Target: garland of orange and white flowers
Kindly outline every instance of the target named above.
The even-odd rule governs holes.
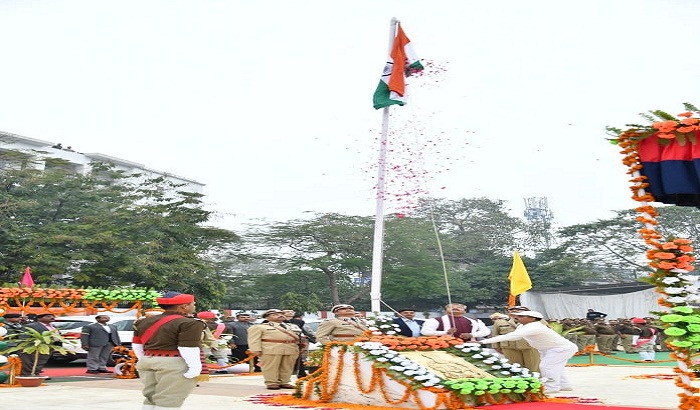
[[[335,343],[324,346],[324,358],[320,369],[303,379],[297,386],[296,397],[307,400],[316,392],[320,402],[330,402],[338,390],[346,353],[349,349],[352,353],[355,384],[359,391],[366,394],[378,389],[386,403],[394,406],[399,404],[412,402],[418,406],[420,410],[434,410],[443,405],[449,409],[472,408],[461,399],[459,395],[471,397],[476,405],[493,404],[503,404],[510,401],[509,392],[519,394],[527,401],[542,401],[541,384],[536,377],[524,377],[508,379],[463,379],[444,381],[428,370],[400,355],[396,352],[377,342],[358,342],[353,344],[345,343]],[[372,366],[368,384],[364,379],[360,366],[360,352],[376,359],[379,364],[386,363],[386,367]],[[391,378],[404,387],[404,392],[400,398],[392,399],[387,391],[385,381]],[[523,374],[524,369],[504,370],[500,364],[490,360],[484,353],[483,361],[494,369],[502,369],[509,375]],[[434,407],[425,405],[419,395],[418,390],[430,391],[436,395]],[[470,352],[475,349],[482,353],[481,347],[462,344],[455,346],[446,343],[443,347],[466,349]],[[331,351],[334,346],[339,348],[334,374],[331,371]]]
[[[691,362],[690,345],[696,348],[700,339],[692,342],[681,340],[681,336],[688,334],[688,330],[700,331],[700,326],[696,329],[684,329],[671,325],[685,322],[688,328],[696,323],[694,311],[688,304],[698,302],[698,276],[686,275],[695,268],[691,264],[695,259],[691,253],[693,249],[688,239],[676,238],[664,242],[656,229],[658,212],[649,203],[654,201],[653,195],[645,191],[649,184],[640,172],[642,166],[638,152],[638,143],[645,135],[634,129],[630,129],[618,135],[618,144],[622,147],[623,163],[628,166],[628,174],[632,177],[631,181],[632,198],[643,204],[635,210],[641,214],[636,220],[645,225],[639,232],[645,242],[650,248],[647,252],[647,257],[650,261],[649,265],[656,269],[650,275],[658,293],[664,295],[657,300],[660,305],[670,308],[674,313],[660,317],[665,324],[665,332],[669,338],[668,345],[673,351],[671,356],[678,360],[674,370],[678,375],[675,384],[684,390],[679,395],[681,401],[679,409],[700,409],[700,397],[695,395],[700,389],[691,386],[691,379],[695,374],[690,370]],[[674,138],[674,131],[678,131],[677,123],[673,121],[651,124],[659,132],[658,137],[666,139]],[[688,117],[687,112],[682,115]]]

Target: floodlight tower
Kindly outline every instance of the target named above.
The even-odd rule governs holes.
[[[546,197],[532,197],[528,198],[524,198],[525,206],[524,216],[526,219],[534,229],[531,231],[533,235],[537,237],[535,242],[541,243],[547,248],[551,247],[552,238],[551,229],[553,218],[553,214],[548,206],[548,202]]]

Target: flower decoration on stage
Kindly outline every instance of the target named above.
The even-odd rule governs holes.
[[[399,325],[393,322],[393,318],[389,316],[383,315],[377,315],[367,319],[368,328],[372,335],[393,335],[398,334],[399,330]]]
[[[656,270],[645,281],[655,285],[658,292],[664,294],[665,298],[660,299],[659,303],[670,308],[672,313],[662,315],[660,318],[664,324],[664,332],[668,337],[667,343],[678,348],[689,348],[696,349],[700,348],[700,313],[692,307],[700,304],[700,277],[689,273],[695,269],[691,264],[695,261],[689,240],[681,238],[670,238],[665,242],[659,245],[659,249],[652,249],[646,252],[650,264]]]
[[[380,341],[355,342],[353,348],[357,351],[361,351],[368,357],[374,360],[374,366],[384,368],[397,379],[409,383],[418,389],[428,387],[445,388],[466,395],[482,395],[486,393],[521,393],[539,391],[541,387],[540,374],[532,371],[517,364],[512,363],[491,349],[482,348],[480,344],[464,343],[459,339],[442,336],[446,343],[434,350],[442,350],[460,357],[478,368],[499,377],[493,378],[470,378],[445,380],[434,373],[403,355],[385,344],[389,337],[381,338]],[[415,346],[406,350],[427,350],[419,348],[427,345]],[[393,337],[397,339],[430,339],[428,338],[411,338]]]
[[[353,346],[362,351],[369,357],[377,361],[379,367],[384,367],[399,380],[408,381],[412,382],[416,388],[427,387],[444,387],[441,385],[442,379],[427,369],[415,362],[403,356],[396,351],[390,349],[381,343],[375,342],[358,342]]]
[[[482,369],[490,373],[496,372],[505,377],[514,377],[533,378],[538,379],[541,375],[537,372],[533,372],[517,363],[511,363],[504,357],[493,350],[482,348],[480,344],[469,343],[449,347],[446,351],[462,358]]]

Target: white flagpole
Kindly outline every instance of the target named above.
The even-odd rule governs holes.
[[[382,117],[382,125],[379,151],[376,206],[374,236],[370,292],[372,312],[380,312],[381,290],[383,255],[384,219],[384,200],[386,193],[386,163],[388,140],[389,106],[383,108]],[[390,23],[389,54],[391,53],[399,22],[396,18],[392,18]]]

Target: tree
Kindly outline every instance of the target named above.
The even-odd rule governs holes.
[[[206,255],[238,240],[237,236],[229,231],[204,226],[211,213],[202,209],[201,195],[179,190],[178,186],[162,178],[144,180],[140,175],[129,175],[104,164],[93,164],[92,173],[80,174],[57,163],[47,162],[47,169],[40,171],[35,169],[9,170],[0,173],[0,197],[2,225],[0,237],[3,241],[0,256],[0,280],[13,283],[24,266],[31,265],[40,283],[80,287],[136,286],[196,293],[201,306],[206,307],[220,300],[225,292],[223,284]]]
[[[505,208],[505,202],[501,200],[494,200],[482,197],[456,200],[434,199],[426,199],[421,201],[416,213],[421,217],[429,221],[433,220],[439,231],[445,238],[444,254],[447,260],[460,264],[469,265],[478,263],[497,255],[510,255],[518,246],[518,237],[525,229],[524,223],[521,219],[510,216]]]
[[[316,312],[322,309],[323,304],[315,293],[304,293],[286,292],[280,299],[280,306],[284,309],[294,310],[296,312]]]
[[[388,219],[386,223],[384,260],[381,292],[382,300],[386,303],[395,308],[409,307],[419,309],[425,309],[437,304],[443,304],[447,291],[445,281],[445,271],[443,267],[438,239],[431,221],[418,217],[406,217],[397,219]],[[447,261],[445,266],[449,276],[454,270],[453,263]]]
[[[321,272],[325,277],[332,303],[337,304],[341,302],[342,283],[355,283],[352,287],[354,294],[344,294],[343,302],[350,303],[369,291],[369,284],[363,283],[362,278],[367,276],[371,265],[372,233],[373,222],[372,218],[331,214],[318,214],[309,220],[298,219],[283,223],[276,223],[253,230],[245,237],[254,246],[258,246],[260,257],[283,264],[291,270]]]
[[[646,252],[648,247],[643,241],[638,231],[645,227],[636,220],[637,214],[635,210],[621,210],[612,218],[566,227],[560,230],[559,234],[564,240],[562,247],[566,255],[575,256],[587,264],[589,268],[600,279],[616,282],[634,280],[648,275],[653,269],[647,265]],[[695,242],[700,241],[700,210],[694,207],[664,206],[656,208],[659,214],[655,228],[664,238],[683,237]]]

